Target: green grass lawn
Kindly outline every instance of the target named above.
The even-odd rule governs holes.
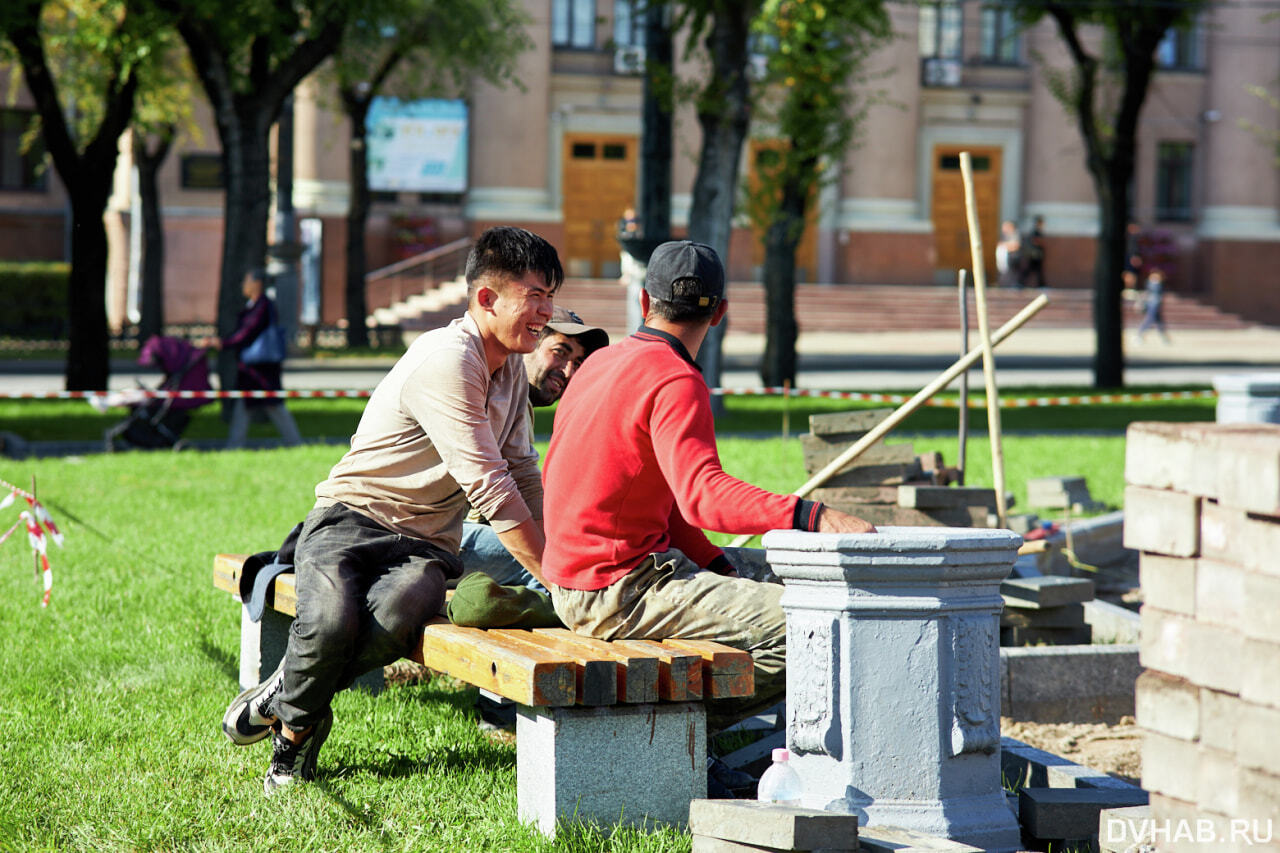
[[[270,752],[266,743],[236,749],[219,732],[220,717],[236,688],[240,608],[211,585],[214,553],[272,548],[311,505],[313,486],[338,456],[332,446],[256,452],[127,454],[0,464],[0,478],[23,484],[35,473],[39,492],[68,536],[65,549],[51,549],[55,577],[51,606],[41,610],[26,543],[13,537],[0,548],[0,760],[0,850],[469,850],[688,851],[689,836],[670,830],[605,833],[571,826],[555,845],[516,820],[514,744],[485,737],[476,729],[471,709],[474,692],[448,679],[391,687],[377,698],[349,691],[335,701],[336,726],[321,755],[322,778],[316,783],[267,802],[260,786]],[[14,506],[2,514],[6,525],[18,517]]]

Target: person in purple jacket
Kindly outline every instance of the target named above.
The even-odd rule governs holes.
[[[268,328],[278,325],[278,317],[274,303],[265,293],[265,272],[259,268],[251,268],[243,278],[242,291],[247,301],[239,313],[236,331],[226,339],[212,338],[206,343],[213,348],[235,350],[238,354],[236,390],[245,391],[282,391],[282,352],[280,361],[246,360],[245,354],[263,333],[276,333]],[[244,446],[251,415],[265,416],[276,426],[286,447],[301,444],[300,431],[281,399],[240,399],[234,400],[226,449],[237,449]]]

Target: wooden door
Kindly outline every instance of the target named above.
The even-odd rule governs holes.
[[[564,141],[562,179],[562,198],[565,227],[564,264],[567,275],[582,277],[617,277],[620,273],[620,248],[616,240],[617,224],[626,208],[635,206],[638,139],[634,136],[587,134],[566,134]]]
[[[938,269],[972,269],[970,245],[965,205],[964,188],[959,156],[962,151],[969,151],[972,159],[974,192],[983,249],[985,270],[988,283],[994,285],[996,281],[995,248],[999,237],[1001,166],[1002,149],[995,147],[982,147],[947,145],[936,145],[933,151],[932,216]]]
[[[817,280],[817,244],[815,223],[817,219],[817,193],[813,192],[806,207],[806,217],[805,228],[796,250],[796,279],[798,283],[811,283]],[[777,157],[783,143],[779,140],[751,140],[749,144],[750,170],[749,185],[754,194],[758,183],[758,169],[762,168],[768,158]],[[765,251],[763,242],[764,230],[752,224],[752,267],[758,269],[763,267]]]

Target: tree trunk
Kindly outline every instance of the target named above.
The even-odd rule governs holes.
[[[808,194],[799,182],[789,181],[784,185],[776,217],[767,230],[765,238],[764,281],[766,308],[766,340],[761,372],[762,383],[767,387],[779,387],[785,382],[795,383],[797,371],[796,358],[796,344],[798,328],[795,316],[795,262],[796,250],[803,235]]]
[[[665,242],[670,239],[671,177],[672,172],[673,126],[671,86],[660,82],[655,75],[674,76],[672,37],[665,7],[648,7],[645,21],[646,72],[643,90],[643,129],[641,141],[641,183],[639,197],[640,230],[645,240]]]
[[[347,218],[345,311],[347,320],[347,347],[368,347],[369,339],[366,319],[368,312],[365,283],[367,261],[365,239],[370,200],[367,170],[367,151],[366,122],[370,101],[353,96],[344,100],[351,127],[349,160],[351,196]]]
[[[749,61],[748,42],[749,26],[758,4],[727,2],[719,5],[706,45],[712,60],[711,77],[700,98],[698,115],[703,137],[692,195],[688,231],[689,239],[709,245],[718,253],[727,270],[729,266],[729,247],[741,154],[750,124],[750,82],[747,75]],[[721,385],[723,340],[728,328],[728,315],[719,325],[712,327],[699,352],[698,359],[709,387]],[[723,397],[715,396],[712,400],[713,411],[718,415],[724,412]]]
[[[1100,228],[1095,271],[1094,300],[1095,348],[1094,365],[1094,386],[1099,389],[1123,387],[1124,381],[1123,317],[1121,292],[1123,287],[1122,276],[1125,258],[1126,228],[1129,217],[1128,178],[1120,179],[1113,166],[1105,177],[1105,187],[1102,180],[1095,180],[1099,196]]]
[[[244,303],[242,288],[244,275],[252,267],[261,265],[265,262],[269,205],[270,171],[269,129],[271,121],[262,108],[243,108],[238,104],[234,113],[221,127],[226,185],[224,207],[224,235],[218,305],[218,328],[220,337],[229,337],[236,329],[238,314]],[[236,381],[236,354],[224,351],[219,354],[218,371],[222,389],[233,389]]]
[[[165,321],[164,292],[165,242],[158,184],[158,173],[171,148],[173,132],[159,134],[155,147],[151,148],[144,136],[135,132],[134,157],[138,169],[141,222],[134,225],[143,229],[143,250],[141,265],[139,341],[146,341],[150,336],[163,334]]]
[[[40,113],[45,147],[67,191],[71,209],[71,267],[68,285],[68,323],[69,343],[65,374],[66,390],[106,390],[110,372],[105,285],[107,270],[107,239],[103,216],[113,183],[119,140],[132,118],[137,80],[131,70],[119,70],[102,88],[103,114],[98,126],[81,151],[73,138],[45,54],[40,21],[42,2],[30,0],[6,9],[13,17],[7,19],[5,34],[18,55],[23,77]]]
[[[104,285],[107,270],[108,242],[103,216],[112,181],[113,163],[100,165],[96,172],[86,164],[80,183],[68,185],[72,210],[72,258],[68,285],[69,345],[66,366],[66,391],[107,390],[110,372],[108,328]]]

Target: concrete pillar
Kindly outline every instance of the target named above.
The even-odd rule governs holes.
[[[534,824],[545,835],[554,838],[558,819],[580,820],[608,827],[620,823],[652,826],[654,822],[687,825],[690,801],[706,797],[706,735],[705,708],[701,702],[561,708],[519,707],[517,719],[517,795],[519,820]]]
[[[275,670],[286,652],[292,617],[268,607],[264,610],[260,621],[254,621],[249,615],[247,606],[242,605],[242,619],[239,670],[239,683],[243,690],[258,684]],[[383,670],[378,668],[358,677],[352,685],[354,689],[362,689],[374,695],[380,693],[384,686]]]
[[[764,540],[769,562],[786,587],[782,600],[787,620],[787,742],[806,791],[801,806],[857,814],[864,825],[892,825],[949,838],[988,849],[1018,849],[1019,828],[1000,785],[999,586],[1012,567],[1021,538],[1008,530],[888,527],[868,536],[771,531]]]

